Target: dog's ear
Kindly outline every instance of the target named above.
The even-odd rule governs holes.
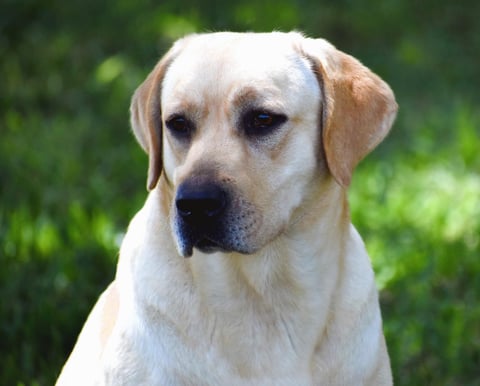
[[[385,82],[354,58],[340,51],[324,40],[320,39],[305,39],[302,50],[312,64],[313,69],[319,81],[323,96],[321,117],[322,121],[322,133],[323,149],[330,172],[340,185],[347,187],[350,183],[353,171],[357,164],[382,141],[389,131],[395,118],[398,107],[393,92]]]
[[[147,153],[149,157],[147,188],[150,192],[156,186],[162,170],[162,125],[161,102],[161,84],[168,68],[174,59],[178,54],[180,45],[178,41],[171,50],[162,58],[140,86],[136,90],[132,98],[130,109],[130,119],[132,128],[136,138],[141,146]]]

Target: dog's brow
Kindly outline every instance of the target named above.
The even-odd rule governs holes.
[[[174,115],[182,114],[188,116],[191,120],[195,121],[199,121],[205,117],[208,112],[208,107],[202,107],[190,101],[185,98],[179,102],[168,106],[165,110],[164,116],[168,118]]]
[[[255,88],[251,87],[244,87],[235,93],[233,100],[233,104],[236,108],[240,108],[246,105],[250,104],[254,104],[264,99],[260,94]]]

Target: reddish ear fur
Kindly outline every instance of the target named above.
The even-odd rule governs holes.
[[[161,96],[161,84],[167,70],[174,58],[173,49],[158,62],[158,63],[142,84],[136,90],[132,98],[130,109],[130,116],[132,129],[138,141],[149,157],[149,161],[147,187],[149,191],[155,188],[162,170],[162,135]]]
[[[346,188],[350,184],[353,171],[357,164],[383,140],[389,131],[397,112],[397,106],[393,92],[385,82],[354,58],[343,53],[324,41],[318,41],[307,39],[310,44],[305,49],[307,56],[314,66],[323,93],[322,136],[324,150],[329,170],[338,183]]]

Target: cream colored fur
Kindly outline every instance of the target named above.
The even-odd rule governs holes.
[[[297,33],[247,34],[218,33],[191,36],[177,42],[139,88],[132,99],[132,124],[137,139],[149,155],[148,200],[130,224],[122,246],[115,280],[95,305],[58,380],[57,385],[353,385],[392,385],[392,380],[372,268],[362,240],[350,222],[346,191],[355,165],[383,139],[392,124],[397,107],[389,86],[354,59],[323,40],[308,39]],[[234,250],[203,253],[195,246],[189,259],[191,247],[176,227],[175,198],[180,184],[208,169],[221,182],[228,185],[232,198],[230,213],[232,226],[224,232],[228,240],[235,238]],[[287,121],[267,136],[248,136],[239,128],[242,114],[251,104],[286,115]],[[187,141],[177,139],[165,126],[165,122],[180,111],[195,122],[195,131]]]

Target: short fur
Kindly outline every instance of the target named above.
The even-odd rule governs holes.
[[[149,156],[148,182],[149,198],[131,223],[122,245],[115,279],[95,305],[58,380],[56,385],[392,385],[392,380],[373,272],[362,240],[350,222],[346,191],[356,165],[387,135],[398,109],[389,86],[355,59],[343,53],[324,40],[307,38],[298,33],[245,34],[216,33],[190,36],[177,42],[133,95],[131,110],[132,124],[136,137]],[[220,188],[223,207],[213,232],[187,223],[178,203],[182,190]],[[284,114],[287,120],[266,135],[259,133],[247,134],[242,126],[246,111],[253,109]],[[185,140],[165,123],[180,114],[193,126]],[[201,245],[203,235],[212,244],[209,248]]]

